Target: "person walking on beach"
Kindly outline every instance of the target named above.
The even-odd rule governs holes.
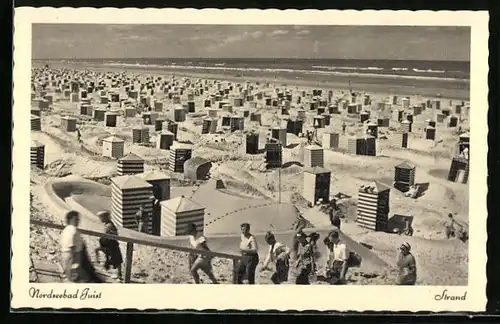
[[[340,235],[338,230],[334,230],[325,238],[324,243],[326,247],[326,253],[325,276],[328,282],[332,284],[341,284],[345,283],[345,279],[349,264],[348,265],[349,254],[346,246],[340,239]]]
[[[319,255],[319,253],[317,245],[317,241],[319,240],[320,236],[318,233],[314,232],[308,235],[308,242],[311,246],[313,250],[312,269],[312,273],[315,274],[316,274],[317,270],[317,265],[316,260]]]
[[[295,233],[292,239],[292,244],[291,255],[293,260],[296,260],[298,256],[298,252],[300,244],[300,239],[299,241],[300,236],[304,234],[303,230],[306,226],[306,225],[305,221],[301,218],[295,223],[294,228]]]
[[[99,262],[99,256],[100,252],[104,253],[105,259],[104,267],[107,271],[111,267],[117,270],[117,278],[122,279],[122,267],[123,259],[119,244],[117,240],[103,237],[99,239],[99,247],[95,249],[95,254],[97,262]],[[99,219],[100,219],[104,226],[104,233],[112,235],[119,235],[116,226],[112,223],[111,218],[109,212],[105,211],[100,211],[97,215]]]
[[[212,268],[211,261],[211,257],[200,255],[202,254],[190,253],[188,263],[190,272],[196,284],[200,284],[200,278],[197,270],[202,270],[209,278],[213,284],[219,284],[213,273]],[[207,244],[207,240],[205,236],[199,233],[196,224],[192,223],[188,225],[188,231],[189,241],[192,248],[196,249],[200,249],[210,251],[210,250]]]
[[[65,217],[66,225],[61,234],[60,243],[62,255],[62,262],[65,275],[68,281],[76,283],[103,283],[102,279],[97,275],[88,255],[85,244],[78,229],[80,214],[76,211],[73,210],[66,213]]]
[[[243,278],[246,274],[248,284],[252,285],[255,284],[255,271],[258,264],[259,263],[258,246],[256,239],[253,234],[250,233],[250,224],[244,223],[240,225],[241,230],[241,234],[240,251],[243,258],[240,262],[237,272],[237,284],[243,284]]]
[[[309,145],[312,144],[313,140],[313,132],[309,130],[307,130],[306,133],[307,140]]]
[[[285,245],[277,241],[273,233],[267,232],[265,236],[265,241],[269,246],[269,250],[266,258],[262,266],[262,270],[270,270],[268,267],[271,262],[275,262],[275,270],[271,277],[271,281],[275,284],[280,284],[284,282],[288,281],[290,254],[291,250]]]
[[[143,204],[139,207],[139,209],[135,215],[136,221],[138,225],[138,231],[142,233],[147,233],[148,227],[148,220],[147,215],[148,217],[146,210],[145,211],[146,206],[147,205]]]
[[[414,256],[410,253],[411,247],[409,243],[405,242],[400,247],[398,250],[397,262],[397,266],[399,270],[398,285],[415,285],[417,277],[417,271],[416,262]]]
[[[449,239],[453,237],[455,237],[455,221],[452,213],[450,213],[448,214],[449,222],[445,227],[445,231],[447,239]]]
[[[295,283],[298,285],[309,285],[310,283],[309,278],[313,270],[314,258],[314,250],[312,244],[308,240],[308,236],[304,233],[300,233],[297,237],[299,243],[299,247],[298,256],[294,266],[298,269],[299,273],[296,278]]]
[[[467,160],[469,160],[469,149],[466,147],[465,147],[462,152],[462,156]]]
[[[160,231],[161,211],[161,207],[160,200],[153,196],[151,198],[153,202],[152,222],[153,227],[152,231],[153,231],[152,235],[160,235]]]
[[[81,133],[79,129],[80,128],[76,128],[77,141],[80,142],[81,142]]]
[[[341,224],[340,211],[337,205],[335,204],[331,207],[329,215],[331,224],[337,228],[339,230],[340,230]]]

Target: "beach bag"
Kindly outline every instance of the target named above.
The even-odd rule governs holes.
[[[347,262],[349,267],[358,267],[361,265],[362,259],[360,255],[354,252],[349,252],[349,256]]]

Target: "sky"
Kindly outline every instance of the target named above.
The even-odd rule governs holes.
[[[466,27],[392,26],[333,26],[225,25],[112,25],[90,24],[32,24],[32,59],[85,58],[270,58],[320,58],[343,59],[382,59],[470,61],[470,28]]]

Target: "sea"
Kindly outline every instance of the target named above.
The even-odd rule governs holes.
[[[470,63],[459,61],[421,61],[399,60],[365,60],[343,59],[330,59],[258,58],[134,58],[108,59],[79,59],[57,60],[61,63],[74,63],[132,68],[192,70],[212,70],[216,72],[238,74],[239,71],[243,72],[247,71],[273,73],[285,73],[321,75],[356,76],[395,78],[426,79],[440,81],[468,81],[470,77]]]

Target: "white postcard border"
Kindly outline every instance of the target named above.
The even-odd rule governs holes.
[[[12,258],[11,307],[58,308],[175,309],[261,310],[380,311],[484,311],[486,303],[486,225],[487,163],[488,57],[488,13],[477,11],[387,11],[287,10],[183,9],[47,8],[33,8],[24,7],[14,9],[14,46],[13,169]],[[471,166],[469,179],[470,195],[469,283],[467,287],[413,286],[337,286],[315,285],[307,286],[285,285],[211,285],[121,284],[91,285],[85,286],[102,293],[102,298],[97,300],[45,299],[33,299],[29,297],[29,287],[38,287],[58,291],[79,289],[83,285],[67,284],[32,284],[28,283],[29,273],[29,167],[30,125],[27,110],[30,105],[31,31],[31,23],[171,24],[321,25],[390,25],[471,26],[471,103],[474,112],[471,116],[471,144],[474,148],[470,161]],[[467,293],[466,301],[438,301],[433,297],[441,292],[447,288],[450,295]]]

